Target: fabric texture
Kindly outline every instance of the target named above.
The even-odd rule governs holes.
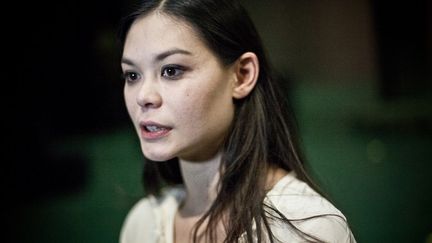
[[[339,243],[356,242],[349,228],[343,213],[327,200],[317,193],[307,184],[297,179],[293,173],[289,173],[282,178],[267,194],[264,202],[280,211],[297,228],[307,234],[329,243]],[[124,221],[120,234],[120,243],[173,243],[174,227],[174,217],[179,205],[185,196],[185,190],[181,187],[173,187],[165,190],[160,198],[149,196],[138,201],[129,212]],[[291,243],[302,242],[307,242],[290,225],[276,221],[271,221],[271,229],[274,235],[279,242],[287,242]],[[239,241],[243,241],[243,236]]]

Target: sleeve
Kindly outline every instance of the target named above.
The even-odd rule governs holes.
[[[157,217],[154,206],[152,202],[151,198],[145,198],[137,202],[132,208],[127,215],[123,223],[120,233],[120,243],[156,242],[157,237],[158,233],[157,221]]]
[[[282,222],[274,222],[271,227],[272,233],[277,240],[275,242],[284,242],[297,243],[304,242],[307,240],[319,240],[320,242],[333,243],[356,243],[356,242],[344,218],[334,215],[323,215],[312,218],[301,220],[292,220],[293,227]]]
[[[296,225],[301,231],[306,233],[324,242],[335,243],[356,243],[356,242],[352,234],[344,217],[335,215],[323,215],[318,217],[306,220]]]
[[[274,235],[281,242],[303,242],[308,239],[331,243],[356,243],[346,218],[340,210],[336,208],[333,204],[326,199],[315,192],[303,182],[292,181],[291,184],[269,197],[269,202],[282,214],[289,220],[294,227],[280,221],[274,222],[271,228]]]

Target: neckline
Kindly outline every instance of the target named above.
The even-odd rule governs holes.
[[[167,193],[167,201],[165,207],[161,210],[166,212],[166,217],[162,218],[167,220],[166,221],[164,225],[165,226],[162,230],[163,234],[165,234],[165,238],[166,242],[163,243],[174,243],[175,221],[175,216],[178,210],[181,203],[184,199],[186,195],[186,191],[184,187],[182,186],[175,186],[177,187],[170,188],[170,189]]]
[[[294,180],[295,180],[296,177],[294,172],[292,171],[289,172],[278,180],[274,186],[266,193],[266,196],[270,195],[274,192],[280,191],[288,184]]]
[[[164,225],[166,226],[163,230],[165,235],[166,243],[174,243],[175,223],[175,216],[178,211],[182,201],[186,198],[186,189],[182,186],[177,186],[170,189],[167,193],[168,199],[162,210],[166,212],[166,217],[162,217],[168,220]],[[295,174],[292,170],[278,180],[274,185],[266,194],[266,196],[272,195],[271,194],[276,191],[279,191],[286,186],[290,182],[295,179]]]

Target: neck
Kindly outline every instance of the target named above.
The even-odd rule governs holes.
[[[209,208],[216,197],[217,193],[217,185],[219,178],[219,170],[222,154],[218,153],[209,160],[196,162],[179,159],[182,174],[186,189],[187,195],[180,209],[181,214],[187,217],[196,216],[202,214]]]

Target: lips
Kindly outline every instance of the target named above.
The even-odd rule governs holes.
[[[145,121],[147,122],[142,122],[140,123],[140,127],[142,138],[149,140],[154,140],[159,139],[168,135],[172,129],[172,128],[161,124],[150,121]]]

